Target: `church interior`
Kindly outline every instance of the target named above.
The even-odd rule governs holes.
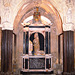
[[[42,74],[43,75],[75,75],[75,0],[0,0],[0,75],[38,75]]]

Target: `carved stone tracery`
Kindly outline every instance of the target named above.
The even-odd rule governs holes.
[[[5,7],[9,7],[12,0],[3,0],[3,4]]]

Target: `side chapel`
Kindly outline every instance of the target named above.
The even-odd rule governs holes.
[[[40,74],[42,73],[46,74],[50,74],[57,75],[55,74],[62,75],[75,75],[75,7],[75,1],[73,0],[0,0],[0,39],[0,75],[17,75],[34,74]]]

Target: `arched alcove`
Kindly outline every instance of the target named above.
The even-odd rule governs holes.
[[[23,5],[19,10],[15,18],[14,23],[14,28],[13,32],[17,35],[17,51],[15,51],[19,53],[16,54],[17,58],[18,62],[19,60],[18,64],[19,66],[21,68],[22,65],[20,65],[19,64],[23,64],[21,63],[22,61],[21,62],[20,57],[23,53],[23,41],[24,43],[23,38],[23,31],[26,33],[24,34],[30,34],[28,33],[29,29],[28,27],[25,31],[23,30],[24,28],[24,26],[22,24],[24,21],[25,20],[29,17],[32,16],[35,11],[36,6],[37,8],[37,4],[35,3],[33,2],[25,4],[23,4]],[[49,20],[52,24],[53,25],[49,24],[48,27],[49,27],[53,28],[51,29],[54,30],[55,33],[53,33],[55,34],[51,33],[51,38],[52,38],[51,42],[54,42],[50,45],[52,46],[52,50],[57,51],[57,46],[58,42],[57,44],[58,39],[57,41],[58,37],[57,35],[61,34],[63,32],[62,29],[62,23],[60,15],[54,6],[50,3],[46,1],[43,2],[38,6],[41,14],[41,16],[43,16]],[[40,41],[44,40],[42,38],[44,38],[40,33],[38,33],[40,38],[41,37],[42,37],[40,40]],[[44,49],[43,44],[40,49],[41,50],[43,50]],[[24,25],[27,27],[32,26],[32,24],[28,25]],[[32,36],[32,39],[34,39],[33,36],[34,36],[34,32],[31,36]],[[44,24],[42,25],[46,27],[46,24]],[[38,28],[39,30],[37,31],[41,31],[42,30]],[[38,23],[37,27],[39,25]],[[49,35],[47,34],[46,34],[47,36]],[[24,39],[26,37],[25,35]],[[46,28],[45,29],[48,31]],[[35,4],[36,4],[35,6],[34,4]],[[48,39],[47,37],[46,39]],[[44,42],[40,42],[42,43]],[[36,33],[36,30],[35,31]],[[30,38],[31,40],[31,37]],[[48,40],[47,41],[48,43]],[[28,45],[27,46],[28,48]],[[56,57],[57,59],[57,56]]]
[[[10,68],[12,70],[13,68],[13,75],[15,71],[19,73],[21,71],[26,72],[37,71],[46,72],[50,72],[54,70],[54,72],[59,73],[64,72],[64,74],[68,72],[69,73],[73,71],[74,67],[73,67],[75,63],[74,58],[74,45],[75,41],[74,39],[75,35],[73,29],[69,29],[75,26],[74,25],[72,22],[75,20],[72,20],[73,13],[71,13],[71,11],[73,12],[71,8],[72,8],[73,1],[67,2],[60,0],[23,0],[12,0],[9,5],[9,1],[8,0],[5,2],[4,0],[0,2],[1,6],[1,11],[0,24],[2,25],[0,29],[0,38],[2,33],[2,37],[0,40],[0,54],[1,62],[0,60],[1,65],[0,69],[4,71],[2,73],[6,71],[6,74],[10,72]],[[41,15],[41,19],[35,18],[36,17],[35,13],[40,13],[38,17],[40,18]],[[63,29],[62,26],[62,21],[63,19]],[[38,12],[36,9],[37,7],[39,10]],[[33,55],[32,52],[32,51],[35,51]],[[35,44],[37,45],[34,46],[34,43]],[[10,58],[7,57],[11,56],[10,57]],[[61,13],[61,18],[60,16]],[[70,9],[69,7],[70,5]],[[62,20],[61,19],[62,16]],[[37,21],[35,20],[37,19]],[[64,29],[64,33],[63,31]],[[37,33],[37,35],[35,34]],[[1,44],[2,42],[2,46]],[[18,73],[17,75],[19,75]],[[63,6],[65,7],[62,7]],[[32,17],[34,18],[31,18]],[[36,38],[35,36],[36,35]],[[36,42],[33,42],[34,41]],[[35,50],[34,48],[35,47]],[[8,65],[5,65],[6,64]]]

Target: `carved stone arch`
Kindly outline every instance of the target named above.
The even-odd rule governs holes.
[[[40,5],[38,6],[42,8],[45,10],[46,10],[47,14],[48,14],[50,19],[53,23],[54,26],[55,24],[56,28],[57,35],[61,34],[63,30],[62,27],[62,21],[60,16],[58,12],[54,6],[50,3],[46,1],[45,1]],[[20,26],[22,22],[25,18],[23,17],[25,16],[27,11],[35,7],[34,4],[34,2],[30,3],[24,8],[23,6],[25,5],[25,4],[22,6],[18,12],[16,18],[15,16],[14,25],[14,33],[17,33],[18,28],[19,24]],[[41,14],[46,16],[48,15],[45,14]]]

